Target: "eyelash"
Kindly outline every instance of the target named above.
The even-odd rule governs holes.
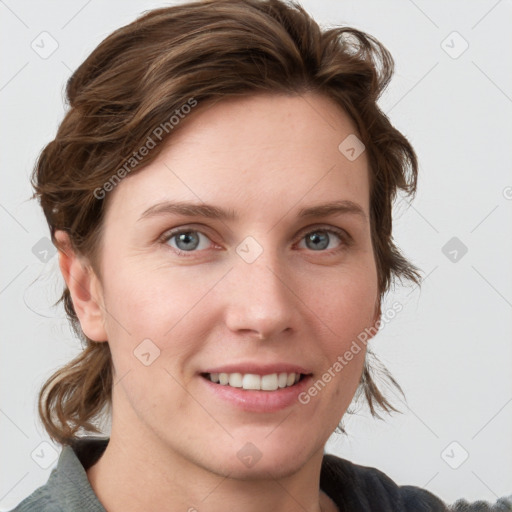
[[[308,231],[303,231],[300,236],[299,242],[303,240],[307,235],[317,232],[322,232],[336,235],[340,240],[340,246],[334,249],[314,251],[310,250],[310,252],[316,252],[326,254],[333,254],[337,253],[351,245],[353,241],[351,236],[346,231],[342,229],[330,226],[328,227],[308,228]],[[209,239],[208,235],[197,229],[180,227],[166,232],[157,240],[161,243],[166,244],[174,237],[183,233],[200,233]],[[189,257],[194,257],[195,254],[202,250],[184,251],[174,247],[168,246],[173,252],[180,256]]]

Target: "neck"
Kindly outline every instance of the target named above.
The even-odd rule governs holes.
[[[131,437],[124,428],[121,435],[113,428],[109,443],[102,457],[86,472],[90,484],[104,508],[110,512],[133,512],[143,510],[158,510],[162,512],[186,511],[191,512],[221,512],[243,508],[244,512],[259,512],[273,510],[284,512],[306,511],[311,512],[335,512],[337,508],[327,495],[318,488],[323,449],[314,454],[307,464],[292,474],[276,478],[260,476],[256,479],[236,479],[219,471],[213,472],[188,460],[171,450],[166,450],[152,440],[138,436]]]

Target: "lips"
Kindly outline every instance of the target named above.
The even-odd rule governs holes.
[[[210,368],[200,373],[202,380],[206,385],[205,389],[209,393],[213,393],[212,398],[219,399],[247,412],[274,412],[297,403],[297,395],[308,386],[312,378],[312,372],[303,366],[288,363],[258,364],[249,361],[248,363],[231,364]]]
[[[274,413],[290,407],[304,407],[297,398],[311,385],[313,378],[311,373],[293,372],[283,372],[265,373],[269,371],[260,369],[261,375],[257,373],[227,372],[204,372],[199,375],[201,394],[204,392],[206,400],[214,407],[224,407],[235,408],[245,413]],[[287,378],[286,387],[279,387],[279,374],[285,374]],[[234,384],[238,385],[242,380],[242,387],[246,381],[247,388],[229,385],[232,378]],[[293,378],[293,383],[288,387],[288,380]],[[220,382],[213,382],[217,376]],[[220,378],[226,383],[221,385]],[[284,381],[284,377],[281,377],[281,385]],[[276,385],[277,378],[277,389],[274,389]],[[263,389],[267,387],[273,389]]]

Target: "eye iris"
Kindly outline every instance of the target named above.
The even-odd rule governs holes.
[[[327,233],[323,232],[316,232],[309,234],[306,238],[306,245],[311,249],[324,249],[328,246],[329,242],[329,237]],[[311,246],[308,242],[311,242],[316,245]],[[317,242],[321,242],[318,245]]]
[[[176,244],[180,250],[188,250],[195,249],[199,242],[199,238],[197,234],[192,232],[184,232],[176,235]],[[190,245],[180,246],[181,241],[185,244],[190,244],[191,240],[193,247],[190,247]]]

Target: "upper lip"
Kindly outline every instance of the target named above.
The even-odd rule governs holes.
[[[259,364],[252,362],[240,362],[242,363],[237,363],[210,368],[201,373],[238,373],[247,374],[266,375],[276,373],[292,373],[309,374],[311,372],[303,367],[295,364],[285,363]]]

